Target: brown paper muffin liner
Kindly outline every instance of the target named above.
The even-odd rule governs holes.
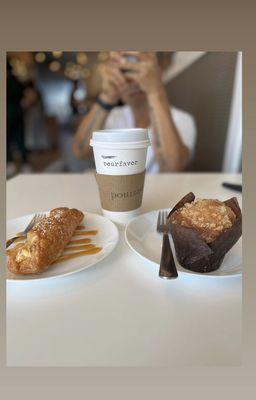
[[[223,202],[232,209],[236,216],[236,219],[233,225],[219,236],[216,240],[209,244],[206,243],[200,236],[196,229],[192,228],[188,228],[181,225],[170,223],[171,232],[178,261],[183,268],[202,273],[211,272],[219,268],[225,255],[234,245],[242,235],[242,215],[236,196]],[[180,208],[185,204],[194,201],[195,197],[194,193],[190,192],[179,201],[173,208],[169,214],[168,219],[173,212]]]

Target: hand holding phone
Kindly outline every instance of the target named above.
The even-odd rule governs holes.
[[[134,55],[125,55],[122,57],[126,58],[127,61],[135,63],[138,63],[139,61],[138,57]]]
[[[133,55],[123,55],[123,59],[124,57],[126,61],[128,62],[135,63],[133,64],[139,63],[139,60],[137,56]],[[123,68],[121,69],[122,73],[131,72],[131,71],[132,70]]]

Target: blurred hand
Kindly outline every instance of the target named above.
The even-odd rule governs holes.
[[[120,69],[120,64],[119,62],[120,56],[118,52],[110,52],[110,58],[103,68],[101,73],[102,81],[102,90],[100,96],[100,98],[110,104],[116,104],[120,98],[120,91],[125,89],[127,85],[126,79]]]
[[[163,85],[161,79],[161,71],[158,64],[157,58],[155,53],[144,53],[138,52],[132,51],[134,52],[122,52],[122,54],[119,58],[119,65],[125,72],[123,73],[125,77],[135,81],[139,85],[140,89],[148,95],[152,93],[156,93],[163,89]],[[125,57],[125,55],[130,56],[135,56],[138,60],[138,62],[134,62],[128,61]]]

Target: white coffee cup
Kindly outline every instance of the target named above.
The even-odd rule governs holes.
[[[115,129],[109,130],[94,131],[90,144],[93,148],[95,162],[97,175],[118,176],[122,179],[129,175],[129,179],[134,179],[130,176],[135,175],[137,179],[139,174],[143,174],[145,170],[147,151],[147,149],[150,143],[147,129]],[[140,207],[126,211],[118,211],[106,209],[102,208],[103,215],[120,224],[125,224],[132,218],[139,214]],[[109,177],[107,181],[111,181]],[[141,178],[144,182],[144,178]]]

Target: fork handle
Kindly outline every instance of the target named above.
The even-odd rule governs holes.
[[[15,243],[15,240],[19,237],[21,236],[17,236],[15,237],[14,237],[10,239],[6,242],[6,248],[8,248],[14,241]]]
[[[169,237],[167,233],[163,233],[163,239],[162,252],[160,266],[159,273],[159,277],[169,279],[174,279],[178,277],[178,273],[175,264],[172,251],[170,244]]]

